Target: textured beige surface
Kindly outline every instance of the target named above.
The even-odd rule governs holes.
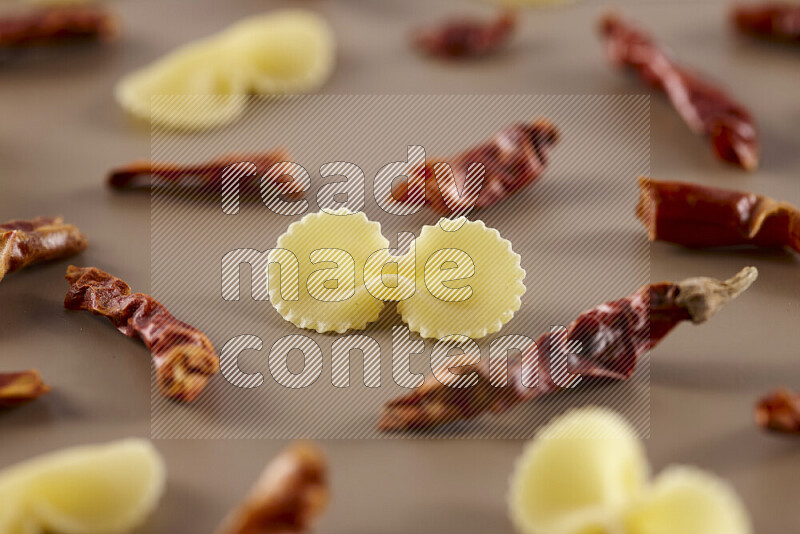
[[[114,47],[41,54],[0,67],[0,220],[60,213],[90,234],[91,247],[78,261],[101,264],[142,291],[147,289],[149,274],[149,199],[145,196],[111,194],[101,184],[109,166],[149,154],[149,133],[130,125],[114,103],[110,92],[118,77],[185,41],[212,33],[241,17],[273,6],[269,1],[172,1],[136,0],[118,4],[127,35]],[[757,533],[797,532],[796,483],[800,468],[800,443],[760,434],[751,423],[751,404],[764,391],[782,383],[800,388],[800,367],[797,363],[797,318],[800,311],[800,261],[789,254],[748,252],[690,252],[660,243],[652,247],[653,279],[730,275],[747,262],[760,268],[761,278],[742,299],[702,328],[681,327],[652,354],[651,436],[646,445],[656,470],[671,462],[696,464],[728,478],[742,495],[754,517]],[[0,415],[0,466],[65,445],[150,434],[149,372],[146,351],[102,322],[62,311],[64,262],[9,276],[0,286],[0,369],[38,367],[55,391],[35,404]],[[635,82],[606,68],[593,28],[603,5],[596,1],[548,11],[526,11],[515,44],[500,57],[468,66],[451,66],[423,60],[408,51],[404,40],[409,26],[435,14],[482,7],[476,3],[411,1],[311,0],[302,3],[329,16],[340,41],[339,65],[325,91],[336,93],[640,93]],[[794,78],[800,63],[800,51],[735,39],[725,23],[726,4],[708,1],[646,2],[617,6],[654,29],[686,60],[726,82],[760,119],[764,144],[762,169],[749,176],[714,161],[706,144],[691,135],[663,99],[652,100],[652,171],[658,177],[749,189],[800,205],[800,111]],[[504,504],[511,464],[522,448],[519,441],[324,441],[332,463],[333,503],[319,531],[335,533],[474,533],[511,531]],[[284,443],[276,441],[158,441],[169,468],[168,490],[162,505],[143,532],[209,532]]]

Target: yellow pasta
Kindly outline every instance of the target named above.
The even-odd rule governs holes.
[[[335,42],[332,31],[326,21],[312,12],[298,9],[281,11],[246,19],[213,37],[181,47],[150,65],[123,78],[115,87],[115,96],[119,104],[132,115],[155,125],[178,129],[196,130],[221,126],[237,118],[245,108],[247,94],[277,94],[308,91],[319,87],[329,76],[334,64]]]
[[[524,534],[585,534],[622,532],[621,511],[645,486],[649,469],[643,449],[631,426],[614,412],[598,409],[584,409],[571,412],[557,419],[539,432],[536,439],[525,450],[517,463],[512,477],[509,498],[510,516],[518,531]]]
[[[335,41],[331,28],[324,19],[310,11],[293,9],[250,18],[231,27],[223,36],[236,59],[246,72],[249,90],[257,94],[271,94],[305,92],[319,87],[329,76],[334,65]]]
[[[488,228],[480,221],[468,221],[462,217],[454,220],[442,219],[436,226],[424,226],[416,242],[416,291],[412,297],[398,303],[397,308],[409,328],[424,337],[440,339],[454,333],[477,339],[498,331],[520,307],[520,299],[525,291],[523,280],[526,272],[520,267],[520,256],[513,252],[510,242],[501,238],[496,230]]]
[[[340,332],[362,329],[370,322],[375,321],[384,305],[383,301],[372,296],[364,286],[364,265],[369,256],[376,251],[388,248],[389,242],[381,233],[379,224],[368,220],[363,213],[352,213],[343,209],[332,214],[320,212],[307,215],[294,224],[279,238],[276,249],[270,253],[269,260],[280,265],[271,264],[269,270],[269,289],[270,301],[282,317],[297,326],[322,332]]]
[[[149,121],[152,125],[170,128],[195,130],[216,127],[227,123],[238,117],[245,108],[247,81],[241,68],[229,60],[231,56],[223,41],[217,39],[211,39],[180,48],[151,65],[126,77],[116,86],[115,93],[116,99],[123,108],[135,117]]]
[[[35,533],[43,531],[67,534],[100,534],[128,532],[136,527],[153,511],[164,489],[165,473],[162,459],[149,442],[142,440],[125,440],[98,446],[75,447],[43,456],[10,468],[0,474],[0,531],[12,533]],[[6,495],[13,495],[14,499],[6,499]]]
[[[705,534],[714,533],[737,534],[751,534],[752,528],[748,515],[740,499],[724,481],[712,475],[691,467],[672,467],[667,469],[657,477],[652,486],[630,510],[626,516],[626,534]]]

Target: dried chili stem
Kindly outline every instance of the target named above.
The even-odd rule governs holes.
[[[760,149],[755,123],[749,111],[720,87],[679,64],[673,59],[672,54],[645,33],[617,16],[609,15],[602,20],[601,32],[605,40],[608,57],[613,64],[632,68],[644,82],[666,93],[673,106],[692,131],[710,138],[716,157],[735,164],[747,170],[753,170],[758,167]]]
[[[14,407],[34,400],[50,391],[50,387],[45,384],[37,370],[26,370],[28,371],[6,373],[0,372],[0,408]]]
[[[259,479],[240,505],[233,510],[216,530],[214,534],[298,534],[307,532],[327,505],[329,498],[326,462],[319,450],[308,444],[294,444],[266,466]]]
[[[470,164],[481,163],[485,169],[484,180],[474,205],[477,209],[489,207],[516,193],[539,178],[547,166],[550,152],[559,140],[559,132],[553,123],[546,119],[539,119],[529,123],[514,124],[499,131],[488,141],[473,147],[451,158],[432,160],[408,178],[408,182],[401,184],[392,191],[393,200],[402,203],[409,202],[415,198],[425,198],[426,204],[436,212],[444,214],[456,213],[464,209],[471,200],[463,194]],[[439,162],[447,163],[452,169],[453,181],[445,185],[435,168]]]
[[[790,204],[752,193],[715,188],[690,183],[661,181],[643,177],[639,179],[640,196],[637,208],[637,215],[647,229],[651,241],[664,241],[692,248],[699,248],[748,245],[766,248],[788,247],[800,253],[800,211]]]
[[[66,5],[64,6],[50,6],[25,10],[21,12],[0,16],[0,48],[17,48],[81,40],[111,41],[119,34],[117,19],[101,5]]]
[[[779,389],[762,398],[756,406],[755,415],[756,424],[762,428],[769,431],[800,436],[800,395],[787,389]]]
[[[178,320],[167,311],[165,307],[151,296],[140,293],[131,293],[130,287],[123,281],[97,268],[69,266],[65,278],[71,284],[64,303],[65,308],[73,310],[84,310],[107,318],[124,334],[131,337],[139,337],[151,351],[159,389],[167,398],[191,402],[202,392],[211,376],[219,372],[219,360],[208,337],[197,329]]]
[[[567,356],[568,372],[582,376],[581,384],[607,380],[626,380],[633,374],[638,358],[655,346],[676,326],[683,321],[704,322],[731,300],[743,292],[758,277],[755,267],[747,267],[726,282],[710,278],[691,278],[678,283],[665,282],[644,286],[630,296],[603,304],[581,314],[567,328],[566,341],[580,341],[581,352]],[[422,387],[384,405],[378,424],[379,430],[392,431],[429,430],[450,422],[474,418],[482,414],[503,412],[513,407],[564,390],[555,381],[549,355],[555,340],[553,333],[545,333],[517,361],[508,361],[508,384],[501,387],[493,386],[491,365],[487,358],[476,364],[460,366],[456,376],[475,372],[479,380],[473,387],[455,388],[441,382],[433,376],[427,377]],[[524,386],[522,360],[535,357],[538,362],[538,380],[532,385]],[[447,367],[456,367],[458,363],[448,362]]]
[[[32,220],[14,220],[0,225],[0,282],[6,274],[15,272],[29,265],[41,262],[66,258],[74,255],[86,249],[88,242],[85,236],[73,225],[64,223],[61,217],[38,217]]]

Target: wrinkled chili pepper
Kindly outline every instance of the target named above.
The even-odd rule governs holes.
[[[484,56],[495,52],[507,43],[516,26],[517,18],[516,13],[512,11],[503,11],[494,20],[486,21],[469,18],[459,18],[446,21],[433,27],[420,30],[413,34],[413,43],[417,49],[429,55],[447,59],[463,59]]]
[[[64,223],[61,217],[38,217],[32,220],[14,220],[0,225],[0,282],[6,274],[12,273],[32,264],[66,258],[74,255],[86,249],[88,242],[85,236],[73,225]]]
[[[178,320],[167,311],[165,307],[151,296],[140,293],[131,293],[130,287],[123,281],[97,268],[69,266],[65,278],[70,284],[64,303],[65,308],[72,310],[83,310],[108,318],[118,330],[128,336],[140,338],[151,351],[158,386],[162,394],[171,399],[189,402],[195,400],[205,387],[210,377],[219,372],[219,360],[208,337],[197,329]]]
[[[16,48],[83,40],[112,41],[118,34],[118,24],[115,17],[103,7],[99,5],[67,5],[65,6],[51,6],[25,10],[0,16],[0,48]]]
[[[659,181],[640,177],[640,196],[636,214],[646,227],[651,241],[659,240],[694,248],[749,245],[767,248],[788,247],[800,253],[800,212],[790,204],[752,193],[715,188],[689,183]]]
[[[768,2],[764,3],[743,5],[734,7],[732,14],[733,23],[739,31],[745,34],[767,40],[800,44],[800,5],[790,3]]]
[[[315,521],[328,504],[329,496],[327,477],[327,466],[324,458],[318,449],[308,444],[301,443],[291,446],[268,464],[244,501],[231,512],[217,529],[214,534],[299,534],[309,531]]]
[[[436,159],[426,162],[425,167],[414,172],[406,182],[400,182],[392,191],[393,200],[404,204],[415,198],[425,198],[426,204],[435,211],[444,214],[455,213],[469,206],[471,199],[464,193],[469,168],[472,163],[482,163],[485,169],[483,183],[473,207],[481,209],[490,206],[512,195],[538,179],[546,168],[551,150],[559,139],[558,129],[547,119],[539,119],[531,123],[511,125],[497,132],[489,141],[473,147],[449,159]],[[448,164],[452,170],[453,180],[449,183],[442,180],[440,171],[435,171],[435,167],[439,162]]]
[[[800,395],[787,389],[779,389],[762,398],[756,406],[755,417],[757,425],[766,430],[779,433],[796,435],[800,436]]]
[[[691,278],[678,283],[666,282],[646,285],[630,296],[602,304],[579,315],[567,328],[562,343],[580,342],[580,349],[566,353],[566,369],[571,373],[580,375],[582,384],[595,382],[627,380],[633,374],[638,358],[658,344],[675,326],[684,321],[703,323],[728,302],[744,291],[758,277],[755,267],[747,267],[727,281],[705,278]],[[532,400],[561,391],[564,387],[553,379],[561,370],[551,368],[551,350],[558,345],[557,333],[551,332],[541,336],[517,360],[507,359],[509,383],[501,388],[492,383],[494,374],[490,360],[484,359],[477,363],[458,367],[458,373],[450,373],[454,383],[473,371],[479,380],[470,387],[457,388],[437,378],[441,373],[428,376],[421,387],[384,405],[377,427],[385,431],[429,430],[450,422],[474,418],[485,413],[499,413]],[[535,371],[526,370],[522,363],[526,358],[538,361]],[[538,379],[532,383],[530,374],[535,374]],[[451,362],[446,365],[451,368],[459,365]]]
[[[212,160],[196,164],[185,164],[162,162],[154,162],[146,160],[135,161],[110,171],[107,182],[111,188],[121,190],[147,190],[155,187],[172,189],[178,191],[190,191],[213,195],[220,195],[226,171],[231,172],[232,166],[252,163],[256,168],[255,172],[239,178],[239,192],[244,195],[257,194],[260,190],[262,176],[276,164],[291,161],[288,152],[282,148],[270,151],[248,154],[226,154]],[[293,198],[304,192],[295,181],[287,180],[277,173],[265,178],[270,181],[270,185],[280,193]]]
[[[49,392],[50,388],[43,381],[38,371],[34,370],[29,370],[25,371],[8,373],[0,372],[0,408],[5,408],[14,407],[32,401]]]
[[[759,161],[759,142],[754,120],[747,109],[715,84],[676,63],[671,53],[654,41],[650,36],[618,17],[610,15],[604,18],[601,25],[601,32],[605,40],[607,54],[612,64],[633,68],[644,82],[666,93],[673,106],[693,132],[709,137],[715,154],[721,159],[735,164],[747,170],[757,169]]]

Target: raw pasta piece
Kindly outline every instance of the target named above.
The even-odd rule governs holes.
[[[322,212],[309,214],[291,225],[278,240],[276,249],[270,253],[269,261],[281,263],[269,267],[269,297],[274,307],[284,318],[299,327],[324,332],[344,332],[351,329],[364,329],[368,323],[376,320],[385,302],[374,298],[365,288],[363,270],[367,258],[375,251],[388,248],[388,240],[381,234],[380,223],[369,221],[363,213],[353,213],[341,208],[333,214]]]
[[[12,526],[22,532],[37,532],[43,529],[49,532],[69,534],[105,534],[127,532],[139,525],[154,509],[163,492],[165,483],[165,470],[161,457],[147,440],[129,439],[102,445],[75,447],[49,454],[15,466],[0,473],[0,496],[6,490],[17,496],[16,509],[7,510]],[[0,510],[0,522],[3,516]]]
[[[296,9],[288,9],[264,15],[253,17],[236,24],[224,32],[223,37],[229,44],[231,52],[246,72],[249,90],[257,94],[270,94],[306,92],[318,88],[329,76],[333,68],[335,55],[335,41],[332,29],[324,19],[311,11]]]
[[[502,238],[496,230],[486,227],[482,221],[468,221],[464,216],[453,220],[441,219],[437,225],[424,227],[416,241],[416,291],[413,297],[398,303],[397,309],[411,330],[419,333],[422,337],[439,339],[456,334],[477,339],[498,331],[510,320],[521,305],[520,299],[525,291],[523,281],[525,273],[520,264],[520,256],[513,252],[510,242]]]
[[[246,103],[247,81],[240,63],[221,39],[208,39],[179,48],[156,62],[123,78],[115,88],[116,99],[123,108],[135,117],[149,121],[152,125],[178,129],[205,129],[223,125],[237,118],[242,112]]]
[[[649,472],[646,456],[633,428],[616,413],[597,408],[587,408],[573,411],[555,420],[541,430],[519,458],[512,475],[509,499],[510,516],[518,531],[524,534],[622,534],[621,509],[644,488]]]
[[[740,499],[725,481],[695,468],[681,466],[668,468],[659,475],[648,490],[626,515],[626,534],[709,534],[713,533],[736,534],[751,534],[752,528],[749,517]]]

